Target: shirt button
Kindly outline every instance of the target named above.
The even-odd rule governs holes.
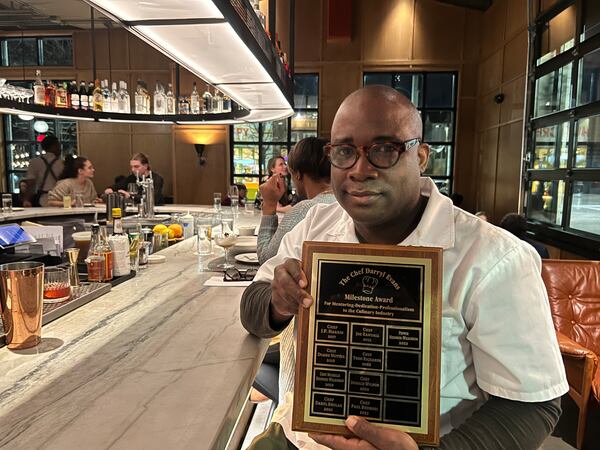
[[[568,295],[568,298],[571,299],[572,299],[572,295]]]
[[[571,324],[575,325],[577,323],[573,320],[571,320]]]

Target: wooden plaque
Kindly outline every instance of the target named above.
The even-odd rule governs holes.
[[[302,308],[297,318],[298,339],[292,429],[298,431],[350,435],[343,422],[348,415],[361,416],[378,425],[399,429],[410,434],[418,444],[439,446],[440,359],[442,248],[407,247],[384,245],[305,242],[303,248],[303,269],[309,281],[307,289],[316,301],[309,310]]]

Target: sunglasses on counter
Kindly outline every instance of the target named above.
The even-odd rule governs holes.
[[[235,268],[230,268],[224,271],[223,281],[252,281],[257,273],[257,269],[254,268],[250,269],[242,270]]]

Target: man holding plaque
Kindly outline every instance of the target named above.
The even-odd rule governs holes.
[[[338,204],[316,206],[282,241],[278,254],[261,267],[253,284],[246,289],[241,304],[241,320],[248,331],[260,337],[271,337],[281,332],[301,309],[311,307],[314,298],[306,290],[308,279],[300,263],[303,241],[382,244],[441,248],[443,252],[440,447],[446,449],[537,449],[553,429],[560,415],[560,396],[569,391],[550,315],[546,292],[540,274],[541,261],[533,248],[505,232],[452,205],[451,200],[440,194],[431,179],[421,176],[427,167],[429,148],[422,141],[422,123],[417,110],[406,98],[391,88],[380,86],[367,86],[353,93],[344,100],[334,119],[328,151],[332,165],[331,182]],[[417,443],[406,433],[370,424],[365,419],[350,416],[345,424],[355,436],[313,435],[291,431],[292,394],[284,392],[270,428],[255,440],[256,448],[322,448],[314,440],[330,448],[393,449],[417,449]],[[294,362],[282,359],[281,371],[294,371]]]

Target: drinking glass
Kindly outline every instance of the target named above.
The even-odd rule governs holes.
[[[84,207],[83,193],[76,193],[75,196],[75,207],[80,208]]]
[[[206,256],[212,254],[211,231],[211,225],[200,225],[197,230],[197,252],[194,253],[201,256]]]
[[[66,208],[71,208],[72,206],[72,199],[70,195],[67,195],[63,196],[63,207]]]
[[[231,203],[231,207],[234,214],[238,214],[239,196],[239,191],[237,186],[235,185],[231,185],[229,189],[229,195]]]
[[[44,273],[44,302],[51,303],[56,303],[64,301],[70,298],[71,294],[71,288],[68,269],[57,267],[46,267]]]
[[[221,193],[219,192],[215,192],[213,195],[213,206],[216,211],[221,210]]]
[[[12,194],[8,193],[4,193],[6,194],[2,194],[2,212],[5,213],[11,213],[12,211]]]
[[[150,254],[151,250],[151,243],[149,242],[143,241],[142,243],[141,241],[138,251],[138,260],[139,268],[142,269],[146,268],[148,264],[148,255]]]
[[[229,248],[235,245],[237,241],[237,237],[233,231],[233,220],[223,219],[221,223],[220,229],[214,234],[215,238],[215,243],[219,246],[223,248],[225,252],[225,259],[224,263],[216,266],[223,269],[227,269],[235,266],[229,262]]]

